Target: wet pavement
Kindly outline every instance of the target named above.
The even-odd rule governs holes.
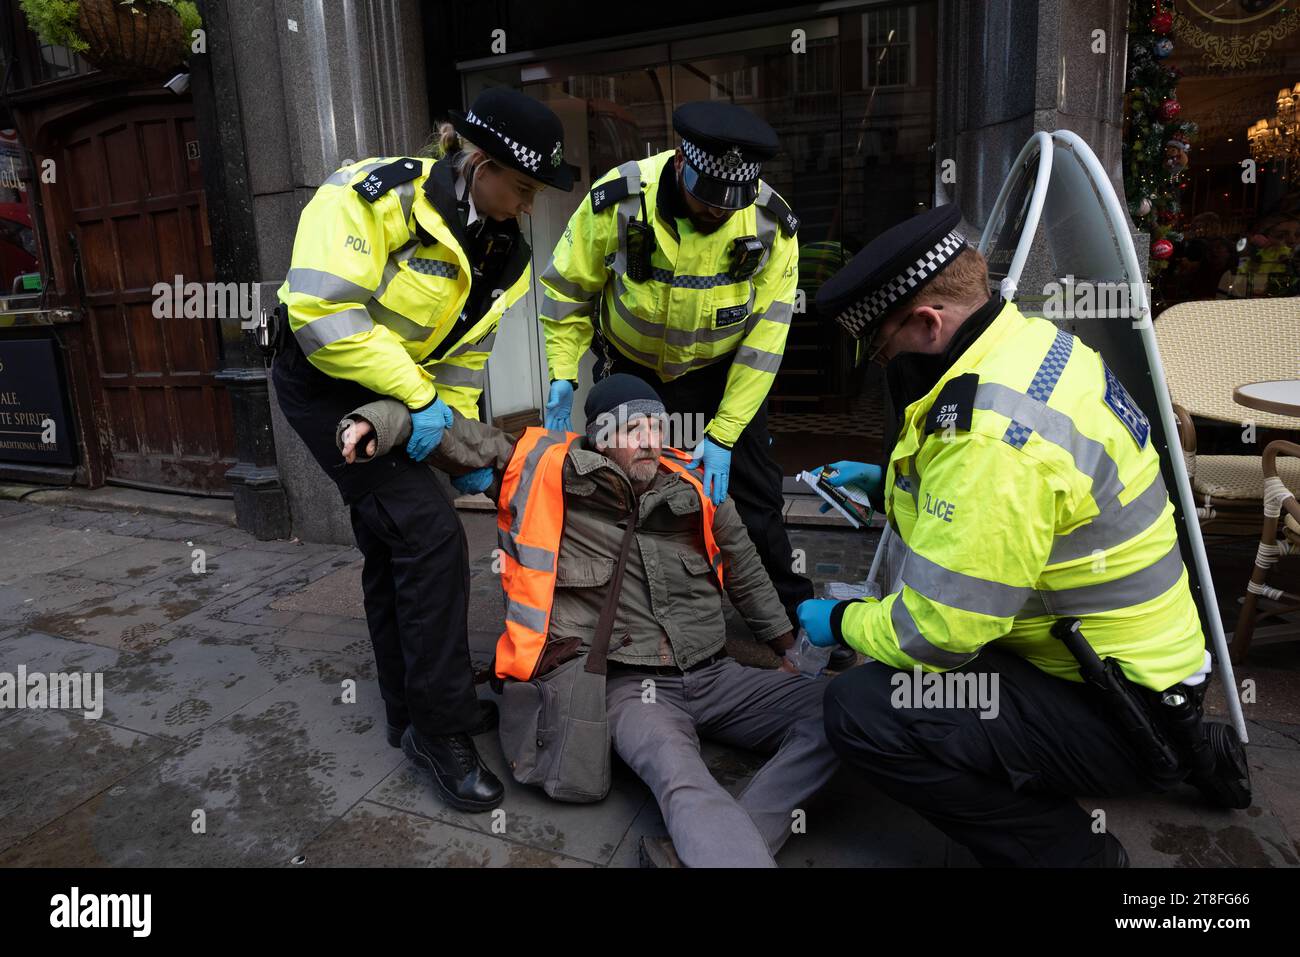
[[[649,790],[616,761],[612,793],[599,805],[562,805],[508,779],[494,733],[475,740],[509,790],[500,815],[466,815],[442,805],[426,776],[385,743],[383,712],[361,608],[359,554],[352,548],[291,542],[258,542],[235,528],[159,516],[0,501],[0,672],[103,674],[102,717],[69,710],[0,708],[0,864],[12,866],[237,865],[298,866],[636,866],[640,837],[666,833]],[[1238,676],[1254,682],[1255,702],[1247,705],[1256,802],[1241,813],[1209,810],[1189,791],[1125,800],[1081,798],[1084,808],[1101,810],[1137,866],[1296,866],[1300,861],[1300,642],[1260,646]],[[807,833],[794,836],[778,858],[782,866],[971,866],[973,860],[927,823],[845,771],[806,807]],[[492,566],[494,516],[464,512],[472,556],[471,654],[485,666],[503,621],[500,591]],[[792,543],[805,551],[808,573],[820,581],[862,579],[875,537],[830,529],[792,529]],[[705,743],[705,757],[718,780],[738,792],[763,757]],[[747,640],[744,625],[732,620],[728,647],[746,664],[772,665],[771,653]],[[1225,567],[1225,581],[1247,566],[1254,546],[1244,547]]]

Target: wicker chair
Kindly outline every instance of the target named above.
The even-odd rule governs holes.
[[[1265,489],[1260,455],[1197,455],[1196,435],[1190,414],[1239,425],[1252,424],[1257,428],[1297,429],[1297,419],[1248,409],[1233,402],[1233,388],[1249,382],[1294,378],[1300,371],[1300,298],[1219,300],[1182,303],[1166,310],[1155,320],[1154,329],[1178,423],[1179,438],[1191,484],[1198,501],[1197,513],[1203,528],[1209,531],[1252,535],[1259,533]],[[1300,488],[1300,459],[1286,458],[1277,462],[1279,479],[1290,488]]]
[[[1256,621],[1261,617],[1273,617],[1300,610],[1300,595],[1268,586],[1266,580],[1267,572],[1281,557],[1300,554],[1300,504],[1291,490],[1278,478],[1277,459],[1278,454],[1294,457],[1292,461],[1300,460],[1300,445],[1284,441],[1275,441],[1266,448],[1262,458],[1262,468],[1265,486],[1264,509],[1265,521],[1252,575],[1230,650],[1234,663],[1244,660],[1252,639]],[[1284,604],[1263,612],[1258,611],[1258,602],[1261,597]]]

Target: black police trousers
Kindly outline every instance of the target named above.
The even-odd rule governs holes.
[[[411,722],[422,735],[443,735],[467,731],[478,722],[467,628],[470,579],[467,540],[451,500],[428,466],[412,461],[401,448],[368,464],[345,465],[334,441],[339,419],[359,406],[382,397],[356,383],[330,377],[311,365],[292,338],[273,364],[272,375],[280,408],[325,472],[336,482],[349,507],[355,540],[364,558],[363,576],[364,608],[376,660],[378,681],[390,724]]]
[[[987,647],[975,660],[954,672],[985,677],[986,687],[993,691],[991,676],[996,675],[996,717],[981,718],[981,707],[922,707],[916,696],[903,697],[903,681],[914,682],[914,671],[902,672],[879,662],[868,662],[833,679],[824,700],[824,719],[828,740],[844,762],[857,768],[884,793],[917,812],[974,855],[983,866],[1090,866],[1102,853],[1105,820],[1093,812],[1106,810],[1101,799],[1169,789],[1183,776],[1161,780],[1149,774],[1126,739],[1095,706],[1091,688],[1048,675],[1017,655]],[[1075,795],[1094,802],[1082,808]]]
[[[765,400],[733,446],[728,491],[782,603],[791,619],[793,628],[797,629],[796,607],[802,601],[813,597],[813,587],[809,580],[793,571],[792,549],[783,522],[784,501],[781,469],[770,454],[771,439],[767,427],[767,404]],[[628,373],[643,379],[655,388],[669,413],[702,415],[705,422],[715,414],[722,400],[730,363],[724,361],[690,372],[668,382],[662,381],[656,372],[624,357],[607,344],[609,374]]]

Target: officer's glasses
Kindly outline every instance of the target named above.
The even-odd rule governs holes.
[[[869,344],[867,350],[867,362],[885,366],[885,361],[877,361],[886,348],[906,325],[910,319],[910,314],[890,332],[886,334],[883,327],[876,332]]]

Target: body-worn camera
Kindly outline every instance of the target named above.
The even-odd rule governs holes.
[[[635,282],[649,281],[652,274],[651,258],[656,246],[653,228],[648,219],[644,189],[641,193],[641,220],[632,219],[628,221],[626,228],[627,277]]]
[[[732,249],[732,262],[730,274],[735,281],[742,281],[750,279],[757,271],[762,260],[764,249],[762,242],[755,236],[745,236],[733,240]]]

